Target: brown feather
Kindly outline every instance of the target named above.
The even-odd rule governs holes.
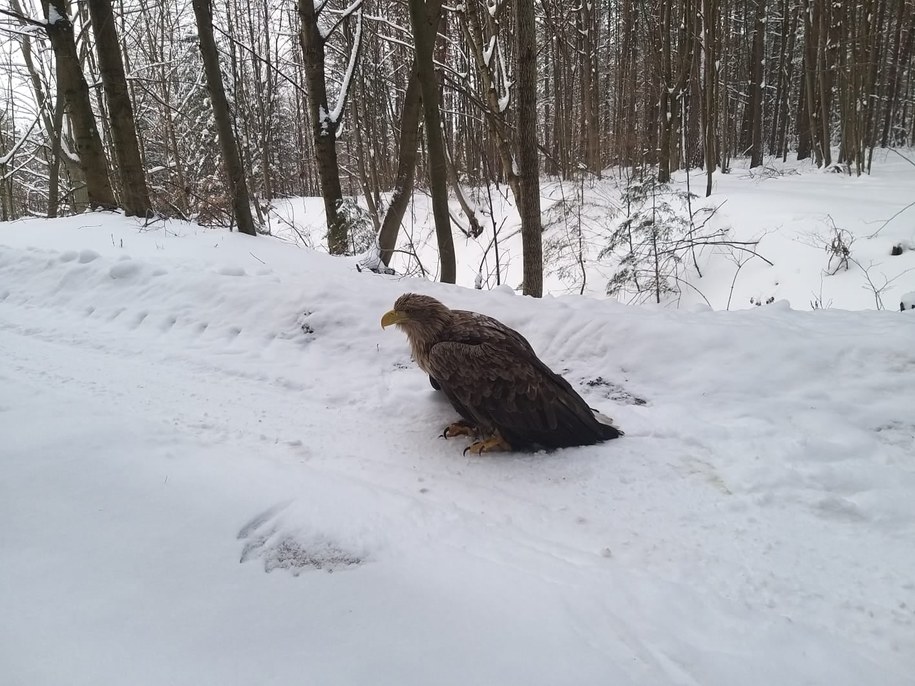
[[[466,310],[452,310],[434,298],[416,294],[405,294],[396,301],[394,308],[399,317],[397,323],[407,334],[416,363],[438,383],[462,418],[478,427],[486,436],[497,432],[516,449],[553,448],[592,444],[623,435],[617,428],[598,421],[587,404],[566,380],[548,368],[536,355],[532,347],[521,334],[491,317]]]

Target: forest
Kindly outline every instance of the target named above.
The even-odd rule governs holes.
[[[556,0],[406,0],[402,1],[150,0],[10,0],[0,12],[4,39],[0,67],[7,85],[0,120],[0,219],[69,215],[91,209],[123,209],[127,215],[184,219],[258,234],[277,198],[322,196],[327,219],[327,251],[349,255],[373,243],[384,266],[391,260],[410,197],[419,192],[431,196],[442,282],[454,282],[454,235],[478,236],[488,230],[475,206],[493,188],[502,189],[517,208],[524,245],[524,293],[542,293],[543,252],[539,185],[542,179],[585,180],[616,173],[644,184],[665,184],[677,170],[698,170],[704,181],[695,192],[711,194],[714,175],[729,173],[733,159],[748,158],[750,169],[790,155],[849,176],[869,173],[875,148],[915,146],[915,2],[909,0],[601,0],[573,3]]]

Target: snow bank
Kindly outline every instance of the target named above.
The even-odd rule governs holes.
[[[794,311],[783,301],[739,312],[669,311],[574,297],[525,299],[504,288],[486,292],[356,272],[355,265],[278,242],[173,223],[144,228],[113,214],[0,225],[0,430],[1,603],[10,619],[0,630],[0,660],[13,684],[279,683],[504,684],[912,684],[915,671],[915,467],[914,319],[895,312]],[[547,362],[628,432],[619,442],[547,454],[463,458],[461,441],[437,438],[454,413],[411,362],[404,337],[378,323],[398,294],[425,291],[453,306],[486,312],[521,330]]]

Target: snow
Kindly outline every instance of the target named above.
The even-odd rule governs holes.
[[[323,105],[319,105],[318,110],[318,118],[321,135],[330,135],[330,133],[333,122],[327,110]]]
[[[915,383],[915,319],[897,311],[795,310],[784,299],[738,311],[639,307],[582,297],[522,298],[506,286],[484,291],[357,272],[355,258],[333,258],[268,237],[255,238],[173,222],[147,225],[112,213],[0,224],[0,518],[0,603],[8,620],[0,627],[0,661],[11,684],[362,684],[775,684],[915,684]],[[380,328],[380,316],[406,290],[430,293],[450,305],[489,313],[521,331],[546,361],[627,432],[620,441],[546,454],[462,457],[465,440],[437,437],[455,414],[411,361],[403,334]],[[756,206],[732,193],[732,216],[769,209],[787,229],[800,208],[786,185],[764,183]],[[889,178],[861,182],[878,198]],[[847,182],[828,199],[842,211]]]
[[[49,25],[53,25],[57,23],[67,21],[59,13],[56,8],[53,4],[49,3],[48,6],[48,17],[47,22]]]
[[[487,68],[491,68],[491,59],[494,51],[496,47],[496,42],[497,36],[493,35],[489,40],[487,44],[484,48],[483,54],[484,58],[484,63]]]
[[[872,175],[859,177],[819,170],[809,161],[766,159],[764,166],[750,171],[745,160],[733,160],[731,174],[715,174],[712,196],[704,199],[705,177],[701,170],[676,173],[670,188],[677,193],[693,192],[697,226],[705,219],[702,208],[715,208],[715,214],[699,233],[726,230],[731,240],[759,243],[753,249],[774,265],[743,251],[716,245],[700,246],[696,252],[700,275],[692,265],[692,256],[681,264],[681,292],[665,299],[665,307],[711,307],[715,309],[745,309],[770,300],[787,300],[793,309],[833,308],[859,310],[882,308],[898,310],[899,296],[915,288],[915,239],[911,188],[915,188],[915,165],[891,151],[877,150]],[[609,239],[610,231],[625,217],[621,195],[628,182],[617,170],[608,170],[602,177],[563,183],[548,178],[541,181],[541,204],[544,227],[545,263],[544,290],[554,296],[583,293],[603,298],[617,263],[599,256]],[[455,233],[458,284],[472,289],[482,264],[485,289],[497,285],[492,226],[497,227],[500,281],[518,287],[522,280],[520,221],[508,187],[492,187],[492,210],[485,190],[466,189],[466,196],[482,215],[485,232],[475,240]],[[411,200],[392,265],[400,273],[420,273],[412,254],[416,252],[427,271],[436,274],[437,253],[430,199],[418,189]],[[293,222],[310,248],[327,243],[321,198],[278,200],[275,213],[283,219],[272,230],[293,242],[302,239],[284,224]],[[850,266],[831,275],[829,247],[836,228],[848,233],[852,241]],[[625,294],[624,302],[646,301],[649,294]],[[451,214],[463,220],[461,206],[452,198]],[[902,255],[891,256],[894,245],[903,247]],[[915,151],[907,151],[907,157],[915,161]]]
[[[353,11],[357,12],[355,33],[353,39],[353,47],[351,51],[347,68],[341,83],[335,107],[328,117],[335,128],[339,126],[354,72],[358,55],[361,49],[361,39],[363,14],[361,8],[362,0],[356,0],[346,12],[348,14]],[[322,116],[322,129],[326,129],[324,121]]]

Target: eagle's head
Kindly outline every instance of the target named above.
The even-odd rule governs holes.
[[[384,314],[381,320],[382,329],[394,323],[406,333],[415,359],[421,368],[428,371],[428,356],[431,349],[453,316],[452,311],[441,302],[429,296],[408,292],[397,299],[392,310]]]
[[[382,328],[395,324],[404,330],[411,338],[418,334],[434,335],[446,325],[452,314],[451,310],[441,302],[429,296],[413,293],[405,293],[395,301],[394,308],[385,314],[381,320]]]

